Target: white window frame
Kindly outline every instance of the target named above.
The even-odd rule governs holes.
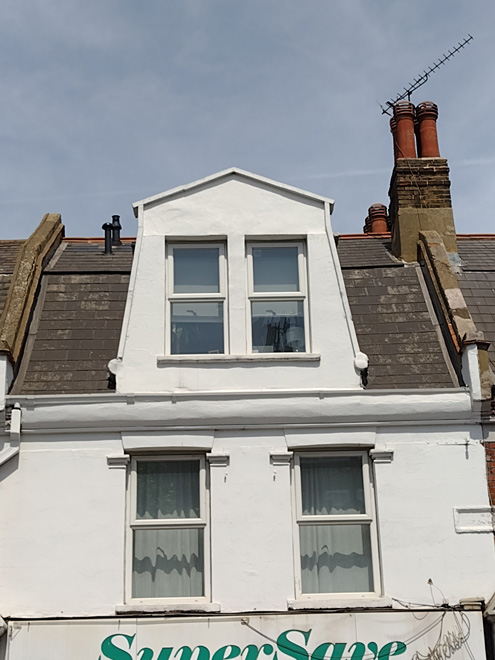
[[[248,292],[247,329],[246,333],[248,353],[256,355],[266,354],[253,351],[252,332],[252,302],[265,302],[284,300],[291,300],[303,302],[305,349],[301,354],[311,353],[310,338],[310,327],[307,282],[306,249],[305,241],[288,239],[281,241],[247,241],[246,246],[247,262]],[[274,248],[277,247],[298,247],[298,264],[299,290],[287,292],[254,292],[253,249],[262,248]],[[279,352],[272,355],[294,355],[294,353],[287,353]]]
[[[165,603],[185,604],[194,603],[209,603],[211,599],[211,569],[209,527],[209,484],[205,456],[200,454],[176,454],[148,455],[144,454],[132,457],[130,464],[130,471],[128,485],[127,510],[126,569],[126,586],[125,590],[126,602],[133,604],[144,604],[149,605]],[[204,573],[203,577],[204,591],[203,596],[187,597],[180,596],[176,597],[145,598],[132,596],[133,560],[133,533],[134,529],[203,529],[203,543]],[[199,460],[199,470],[200,518],[137,519],[136,515],[137,505],[137,465],[139,461],[152,462],[170,461]]]
[[[218,355],[226,355],[230,353],[229,346],[228,319],[227,272],[226,246],[224,242],[196,241],[188,242],[167,242],[166,249],[166,294],[167,298],[165,320],[166,331],[165,342],[165,355],[171,355],[171,341],[172,303],[201,302],[214,302],[223,303],[223,328],[224,352]],[[174,293],[174,252],[175,248],[184,249],[219,248],[219,293]],[[205,355],[209,354],[172,354],[178,356]]]
[[[372,470],[372,462],[367,451],[343,451],[305,452],[298,452],[294,457],[293,509],[295,513],[294,520],[294,551],[296,599],[301,601],[354,600],[361,597],[377,598],[381,593],[380,570],[380,558],[378,544],[374,487],[374,482]],[[373,591],[367,592],[326,592],[306,593],[302,591],[300,533],[300,527],[305,524],[310,525],[324,524],[333,525],[354,523],[359,524],[368,523],[370,528],[371,559],[372,565]],[[366,514],[303,515],[302,510],[301,470],[300,458],[315,458],[361,457],[364,497]]]

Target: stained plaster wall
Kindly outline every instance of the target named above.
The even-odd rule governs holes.
[[[398,428],[333,428],[211,431],[211,442],[205,451],[220,459],[210,464],[210,536],[212,571],[212,599],[224,611],[284,611],[296,597],[293,541],[292,466],[282,458],[290,451],[329,448],[385,448],[393,453],[391,462],[375,462],[374,471],[384,599],[382,604],[398,604],[390,598],[429,605],[445,598],[453,604],[466,597],[491,597],[495,587],[493,575],[494,548],[489,528],[480,533],[457,533],[454,522],[454,506],[483,507],[488,505],[484,474],[484,452],[474,429],[430,426],[412,429]],[[106,457],[123,455],[120,434],[24,434],[19,455],[0,467],[0,501],[10,503],[0,509],[0,527],[10,532],[1,536],[0,613],[4,616],[28,617],[110,615],[124,602],[126,478],[126,467],[109,467]],[[184,444],[200,442],[195,434],[184,433]],[[441,590],[431,593],[428,578]],[[152,433],[154,446],[159,445],[159,432]]]
[[[117,375],[117,391],[122,392],[147,392],[215,390],[239,390],[326,387],[360,388],[360,379],[353,362],[357,349],[357,342],[347,314],[345,292],[335,265],[336,255],[329,223],[329,204],[237,176],[208,183],[189,192],[147,204],[140,208],[138,236],[129,296],[118,359],[111,364]],[[246,240],[302,240],[306,243],[309,304],[310,352],[322,356],[315,361],[306,360],[302,354],[293,354],[291,362],[267,362],[264,356],[249,362],[232,359],[197,362],[186,356],[173,356],[157,365],[157,358],[166,354],[166,293],[165,242],[195,238],[199,241],[218,239],[226,243],[228,271],[228,314],[225,325],[230,345],[230,357],[249,354],[247,332],[250,312],[247,291]]]

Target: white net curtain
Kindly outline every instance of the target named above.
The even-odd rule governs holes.
[[[370,523],[354,518],[366,514],[363,481],[362,460],[360,456],[343,456],[339,457],[304,457],[300,459],[302,512],[300,524],[301,579],[303,593],[348,593],[373,591],[370,531]],[[318,523],[311,524],[312,517],[319,517]]]
[[[170,460],[166,461],[138,461],[137,466],[136,521],[164,521],[160,528],[135,528],[133,534],[133,598],[188,597],[203,596],[204,589],[203,528],[193,525],[200,520],[199,460]],[[183,527],[174,526],[174,520],[185,521],[191,519],[191,526]]]

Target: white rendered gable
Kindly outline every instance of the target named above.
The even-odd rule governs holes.
[[[148,199],[135,205],[139,227],[130,286],[118,357],[110,364],[117,377],[117,392],[226,391],[297,390],[360,388],[360,375],[354,360],[359,353],[336,253],[330,222],[333,201],[301,191],[237,170],[229,170],[204,180]],[[203,355],[171,355],[167,335],[170,331],[169,307],[167,302],[169,269],[166,264],[167,247],[182,242],[222,244],[225,255],[226,270],[225,295],[225,354]],[[300,245],[304,251],[304,268],[307,342],[303,353],[252,353],[250,338],[249,266],[247,256],[249,246],[272,244]]]

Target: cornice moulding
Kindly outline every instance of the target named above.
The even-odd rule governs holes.
[[[454,425],[475,423],[479,418],[472,412],[470,394],[464,389],[445,390],[371,392],[361,390],[296,392],[291,391],[223,392],[176,392],[168,394],[104,395],[17,396],[11,402],[19,402],[23,411],[23,433],[50,430],[54,432],[83,432],[97,429],[105,431],[164,430],[174,428],[235,428],[249,426],[253,428],[302,426],[307,427],[327,426],[400,425],[419,425],[440,423]]]

